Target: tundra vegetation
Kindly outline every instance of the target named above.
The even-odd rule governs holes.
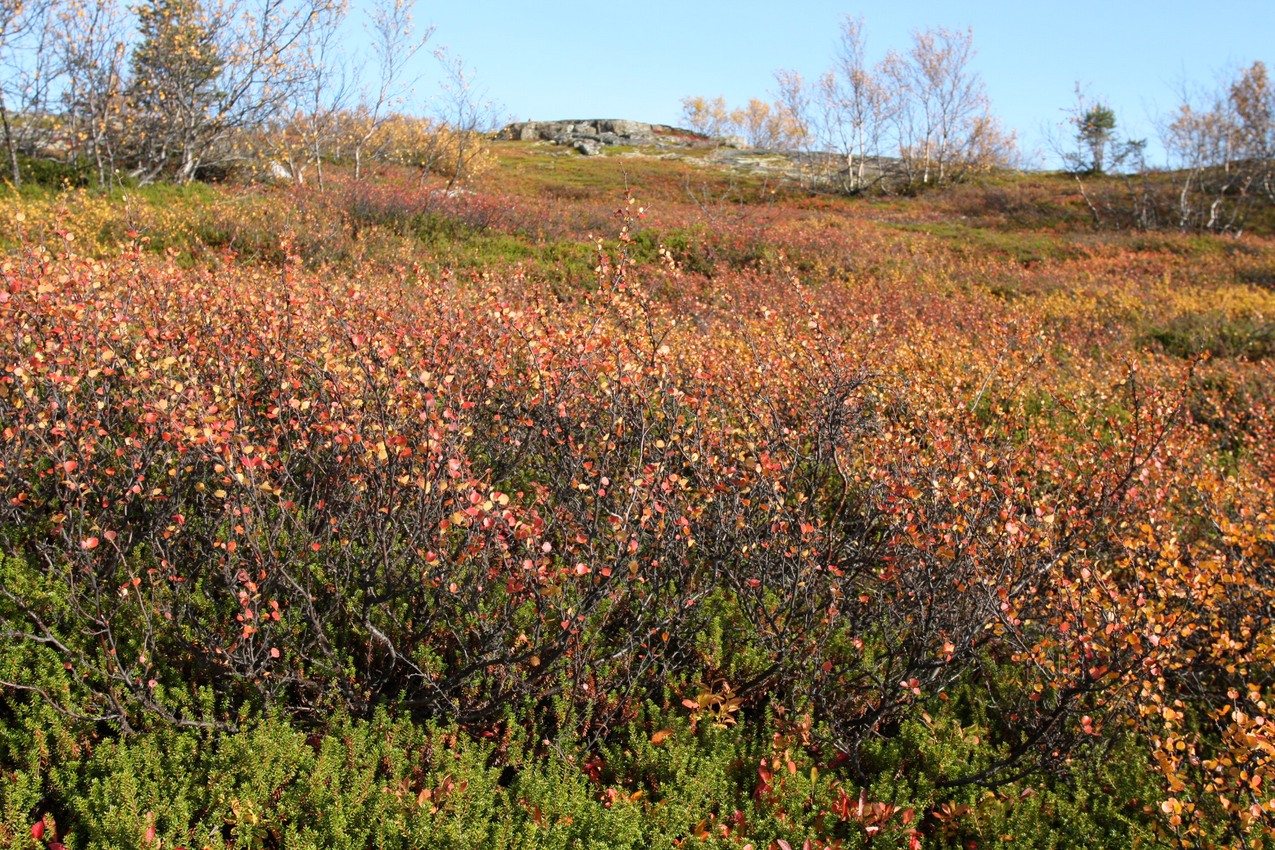
[[[404,125],[369,106],[359,127],[380,123],[361,153],[309,145],[331,117],[307,110],[295,150],[315,180],[197,182],[224,144],[136,148],[160,170],[67,187],[68,171],[18,150],[24,183],[0,200],[0,846],[19,848],[510,847],[1260,847],[1275,835],[1272,605],[1275,601],[1275,252],[1269,206],[1250,193],[1243,236],[1194,218],[1155,230],[1092,214],[1097,191],[1123,204],[1127,175],[972,173],[938,191],[844,196],[655,156],[579,156],[541,145],[464,141],[489,167],[463,173],[389,155],[370,141]],[[1227,113],[1260,86],[1255,72],[1182,119]],[[1216,160],[1204,160],[1192,181],[1236,202]],[[454,64],[456,114],[476,115]],[[37,124],[26,111],[9,116],[23,133]],[[1180,186],[1168,171],[1147,192]]]

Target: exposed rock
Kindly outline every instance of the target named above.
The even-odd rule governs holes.
[[[521,141],[535,141],[540,139],[538,123],[532,122],[528,122],[518,125],[511,124],[502,131],[502,135],[512,140]]]
[[[585,120],[574,120],[519,122],[508,125],[497,135],[500,139],[520,141],[546,141],[579,149],[579,143],[586,142],[601,146],[641,146],[674,147],[700,146],[712,143],[710,139],[687,129],[616,119],[589,119]]]
[[[866,162],[849,164],[842,155],[826,152],[755,149],[739,136],[715,139],[684,128],[615,119],[588,119],[512,123],[499,132],[496,137],[504,140],[553,143],[586,156],[598,156],[609,146],[626,146],[638,149],[625,155],[683,159],[692,167],[713,167],[812,186],[831,186],[854,191],[890,180],[898,170],[898,161],[873,156]]]
[[[616,120],[603,123],[610,124],[609,131],[619,136],[626,136],[633,137],[654,135],[654,131],[651,125],[625,120]]]
[[[278,160],[270,159],[265,166],[265,176],[269,181],[276,182],[291,182],[294,178],[292,171]]]

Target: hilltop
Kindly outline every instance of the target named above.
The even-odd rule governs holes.
[[[809,185],[817,181],[836,180],[837,172],[848,167],[844,156],[827,152],[772,149],[750,147],[742,137],[714,138],[689,129],[617,119],[572,119],[568,120],[519,122],[508,124],[495,135],[496,140],[546,143],[571,149],[585,156],[601,156],[610,148],[625,156],[636,157],[651,156],[719,167],[725,171],[790,181]],[[898,161],[872,156],[864,165],[864,178],[868,184],[876,184],[884,175],[898,172]]]

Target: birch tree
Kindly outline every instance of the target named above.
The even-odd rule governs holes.
[[[348,3],[341,2],[321,10],[314,26],[304,34],[297,53],[304,58],[304,73],[291,90],[281,118],[275,127],[267,127],[262,144],[268,154],[286,160],[288,174],[299,185],[304,183],[308,169],[313,166],[317,184],[322,188],[325,184],[325,162],[340,143],[344,113],[353,97],[355,84],[351,58],[341,49],[341,27],[348,17]]]
[[[219,77],[226,62],[215,35],[226,23],[196,0],[152,0],[136,9],[140,39],[131,56],[130,114],[136,134],[137,176],[148,182],[172,167],[178,180],[186,181],[193,178],[208,145],[218,129],[215,116]]]
[[[890,107],[888,116],[907,183],[923,185],[943,184],[960,178],[972,170],[1001,165],[1013,157],[1014,136],[1004,131],[992,113],[982,78],[971,66],[975,54],[972,32],[937,28],[914,31],[911,47],[903,55],[892,51],[881,64],[878,76],[883,82]]]
[[[230,0],[215,4],[201,0],[147,0],[136,9],[141,36],[130,58],[131,78],[128,93],[134,176],[145,183],[165,176],[184,183],[193,179],[201,168],[232,163],[246,158],[245,135],[277,119],[291,94],[310,72],[300,48],[306,35],[321,22],[336,0]]]
[[[686,124],[687,128],[710,138],[721,138],[736,133],[730,112],[723,97],[709,99],[702,96],[688,96],[681,99],[682,111],[682,121]]]
[[[19,157],[20,149],[30,143],[40,124],[50,116],[44,114],[52,71],[49,64],[47,46],[53,34],[54,0],[0,0],[0,129],[13,183],[20,186],[22,180]]]
[[[1234,112],[1237,126],[1237,146],[1240,158],[1253,173],[1252,187],[1269,202],[1275,202],[1275,88],[1272,84],[1265,64],[1258,61],[1242,71],[1229,88],[1229,101]]]
[[[121,134],[126,122],[125,87],[127,44],[123,10],[114,0],[76,0],[63,5],[59,14],[54,52],[65,83],[60,97],[73,156],[87,158],[95,168],[99,183],[106,184],[116,176],[121,145]]]
[[[1275,97],[1265,65],[1257,61],[1215,92],[1192,96],[1186,93],[1164,130],[1163,140],[1178,178],[1178,218],[1181,229],[1195,228],[1239,234],[1243,227],[1245,217],[1255,199],[1275,200]]]
[[[860,191],[868,185],[867,165],[870,158],[880,157],[883,132],[890,117],[891,102],[882,83],[880,69],[870,68],[866,60],[863,19],[847,16],[842,23],[833,67],[820,78],[818,89],[820,137],[827,150],[839,153],[843,159],[841,183],[843,189],[852,192]]]
[[[355,167],[355,179],[360,178],[369,145],[377,135],[379,129],[401,103],[416,80],[408,74],[411,63],[426,45],[433,33],[433,27],[418,29],[414,20],[414,0],[379,0],[369,11],[369,29],[372,39],[374,77],[364,82],[363,97],[355,112],[351,138]]]
[[[435,128],[438,144],[446,153],[438,161],[447,163],[447,190],[451,190],[459,183],[483,170],[489,159],[486,137],[504,119],[501,108],[479,87],[474,71],[459,57],[441,48],[434,53],[443,71],[433,108],[436,119]]]
[[[815,140],[814,129],[812,125],[812,94],[801,74],[794,70],[781,69],[774,72],[776,87],[772,108],[777,118],[778,140],[781,146],[789,149],[808,150]]]

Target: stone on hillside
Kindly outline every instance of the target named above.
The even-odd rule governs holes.
[[[272,159],[267,162],[265,169],[265,175],[267,179],[273,182],[291,182],[294,176],[290,169],[277,160]]]
[[[627,120],[613,120],[599,123],[608,125],[605,129],[617,136],[629,137],[633,138],[653,136],[651,125]],[[600,125],[599,129],[603,129]]]
[[[597,142],[603,145],[649,146],[684,146],[708,139],[691,131],[673,127],[619,119],[593,119],[587,120],[535,121],[509,124],[498,134],[498,138],[516,141],[548,141],[565,146],[573,147],[581,140]]]
[[[602,145],[598,140],[581,138],[576,141],[573,148],[585,156],[595,156],[601,154]]]

